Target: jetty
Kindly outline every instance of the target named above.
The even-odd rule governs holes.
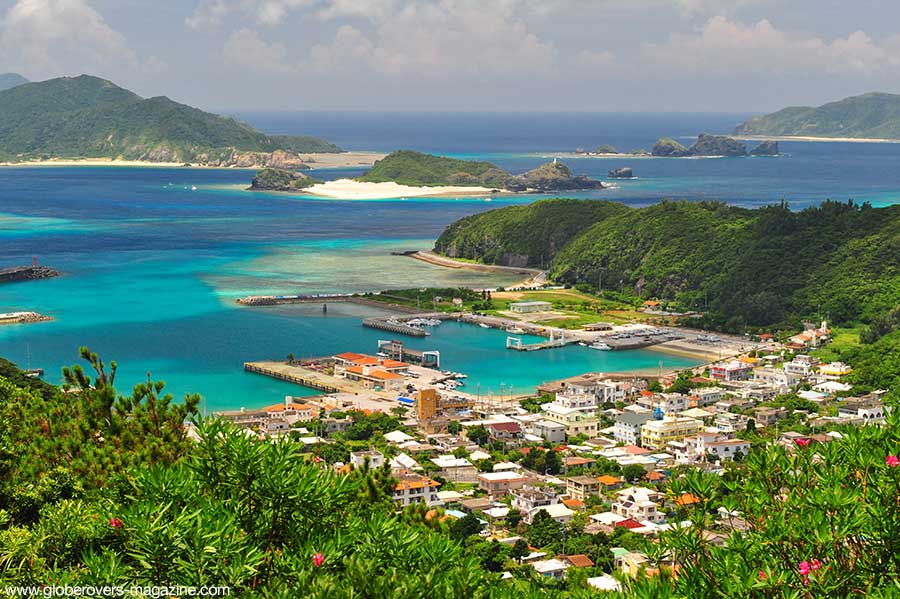
[[[265,376],[327,393],[357,393],[365,389],[351,381],[309,368],[303,366],[274,361],[244,362],[244,371]]]
[[[512,336],[507,336],[506,348],[518,351],[524,351],[528,352],[563,347],[573,343],[577,343],[579,339],[571,337],[566,338],[564,331],[559,337],[554,337],[552,330],[550,338],[546,341],[528,344],[522,342],[521,338]]]
[[[374,317],[363,319],[362,324],[366,327],[387,331],[393,333],[416,337],[425,337],[431,334],[424,327],[415,325],[413,321],[441,321],[451,319],[455,320],[459,318],[458,314],[439,312],[433,312],[431,313],[417,313],[402,317],[395,315],[383,317]]]
[[[52,318],[36,312],[30,311],[18,311],[16,312],[0,313],[0,325],[11,324],[24,324],[50,321]]]

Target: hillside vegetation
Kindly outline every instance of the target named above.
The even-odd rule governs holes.
[[[395,182],[403,185],[418,186],[440,186],[444,185],[477,186],[502,186],[504,179],[510,175],[493,164],[485,161],[471,161],[432,155],[408,150],[400,150],[392,153],[375,163],[370,170],[358,178],[359,181],[376,183],[385,182]]]
[[[900,303],[900,207],[874,208],[866,204],[825,202],[820,206],[793,213],[785,204],[750,210],[713,202],[667,201],[640,209],[591,201],[549,200],[527,206],[509,207],[469,217],[450,225],[435,243],[436,252],[494,263],[506,263],[512,254],[528,257],[527,266],[540,266],[541,255],[550,259],[551,276],[562,283],[595,285],[602,272],[604,288],[669,302],[672,308],[708,310],[708,324],[730,329],[797,322],[801,318],[824,318],[836,322],[868,322]],[[561,234],[541,234],[558,226]]]
[[[283,152],[282,161],[299,152],[339,152],[340,148],[322,140],[309,137],[269,136],[233,119],[216,115],[161,97],[145,99],[106,80],[86,75],[71,78],[59,78],[37,83],[27,83],[0,92],[0,156],[7,160],[26,160],[48,158],[117,158],[134,160],[199,162],[216,165],[229,165],[240,161],[238,154]],[[263,160],[244,156],[248,166]]]
[[[0,91],[8,89],[28,82],[28,80],[22,76],[16,73],[5,73],[0,75]]]
[[[755,117],[738,126],[735,130],[736,135],[762,135],[864,138],[900,139],[900,95],[881,93],[870,93],[852,97],[817,107],[789,107],[768,115]]]
[[[130,396],[118,396],[113,386],[115,367],[84,351],[94,371],[89,379],[78,367],[66,371],[72,394],[38,382],[28,383],[16,367],[0,359],[0,584],[48,588],[96,586],[143,587],[222,585],[235,597],[302,597],[336,599],[585,599],[601,596],[585,584],[586,576],[614,569],[610,546],[641,547],[623,527],[610,534],[580,532],[587,519],[582,513],[564,528],[544,514],[517,528],[528,540],[512,546],[481,538],[477,515],[456,519],[421,504],[400,508],[389,499],[396,481],[388,467],[337,472],[331,462],[347,459],[346,441],[362,430],[355,420],[345,439],[311,448],[290,438],[262,440],[218,420],[197,418],[195,397],[178,406],[161,395],[161,382],[138,385]],[[900,438],[897,409],[883,426],[847,427],[830,443],[787,449],[776,444],[754,449],[741,463],[728,460],[723,473],[682,469],[660,488],[670,503],[688,493],[697,500],[677,513],[690,527],[673,527],[642,547],[659,575],[623,578],[624,598],[893,597],[900,577],[897,449]],[[580,571],[570,567],[564,580],[547,579],[513,557],[528,555],[531,545],[553,555],[566,550],[588,555],[598,566]],[[721,507],[740,515],[745,525],[730,532],[724,547],[708,541]],[[184,419],[196,422],[194,441],[186,438]],[[679,563],[678,577],[670,575],[672,559]]]
[[[358,178],[357,181],[374,183],[391,182],[412,186],[472,186],[516,192],[528,191],[537,192],[589,189],[603,189],[603,183],[583,176],[574,176],[568,167],[555,160],[518,175],[514,175],[501,169],[489,162],[464,160],[405,150],[394,152],[376,162],[370,170]]]

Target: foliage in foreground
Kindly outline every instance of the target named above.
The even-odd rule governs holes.
[[[528,552],[524,545],[498,552],[499,545],[477,541],[474,518],[449,525],[421,506],[398,511],[388,498],[393,482],[388,472],[361,470],[339,475],[290,440],[260,441],[216,419],[197,422],[199,440],[182,446],[183,437],[172,437],[180,452],[159,455],[152,450],[159,438],[142,443],[137,439],[157,436],[146,398],[136,405],[112,392],[110,373],[96,356],[84,351],[98,372],[90,384],[73,369],[68,375],[83,394],[67,398],[79,407],[60,416],[75,430],[100,428],[117,442],[104,478],[77,456],[69,465],[18,468],[17,464],[39,464],[42,452],[56,459],[72,448],[54,447],[52,438],[22,448],[15,441],[40,429],[39,410],[49,407],[36,394],[0,377],[3,508],[0,512],[0,584],[230,585],[233,595],[378,598],[560,597],[577,598],[597,595],[579,585],[578,571],[565,584],[538,579],[529,566],[518,566],[508,558]],[[900,596],[900,419],[895,411],[886,426],[843,430],[839,441],[758,449],[720,475],[689,471],[673,479],[668,491],[671,498],[691,492],[700,502],[686,514],[693,526],[662,534],[661,543],[643,547],[658,575],[629,582],[626,597],[733,598]],[[528,531],[532,543],[591,552],[582,535],[559,539],[560,531],[547,522]],[[719,507],[724,507],[747,526],[729,535],[725,548],[708,543],[707,532],[721,530]],[[120,431],[96,418],[110,397]],[[23,431],[10,427],[9,410],[24,400]],[[29,493],[31,510],[23,510],[11,490]],[[129,444],[123,440],[138,422],[144,434]],[[514,580],[499,580],[501,568],[513,571]],[[677,576],[665,565],[677,561]]]

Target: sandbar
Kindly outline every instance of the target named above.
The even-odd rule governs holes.
[[[339,179],[314,185],[302,190],[303,195],[311,195],[344,200],[362,200],[404,198],[411,197],[475,197],[492,195],[492,190],[485,187],[459,186],[410,186],[389,182],[376,183],[362,182],[351,179]]]

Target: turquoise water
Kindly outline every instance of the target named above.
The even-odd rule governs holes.
[[[248,294],[319,293],[430,286],[475,286],[510,285],[521,277],[445,269],[390,253],[399,250],[427,248],[446,223],[482,207],[473,201],[419,202],[336,202],[251,193],[220,187],[247,179],[245,171],[82,167],[0,170],[0,236],[4,264],[28,263],[33,255],[64,273],[59,278],[0,287],[0,311],[30,309],[52,316],[53,322],[0,327],[0,354],[22,365],[46,368],[48,380],[60,381],[60,367],[76,362],[78,346],[85,345],[119,364],[119,387],[124,390],[148,375],[165,380],[175,395],[199,391],[210,409],[260,406],[280,401],[285,394],[302,395],[311,391],[242,372],[246,360],[328,355],[343,351],[374,351],[383,333],[361,327],[360,321],[374,310],[354,305],[333,305],[325,317],[318,305],[242,309],[233,300]],[[453,324],[440,327],[429,340],[410,340],[410,346],[441,350],[445,367],[469,373],[471,389],[497,393],[512,386],[522,392],[542,382],[587,371],[658,367],[660,356],[647,352],[608,354],[577,348],[532,354],[507,352],[503,333]],[[690,364],[665,356],[666,367]]]
[[[0,354],[21,364],[46,368],[48,380],[58,381],[61,367],[76,362],[78,346],[85,345],[120,364],[119,386],[124,390],[148,375],[167,380],[173,393],[201,392],[209,409],[267,405],[303,389],[242,372],[243,361],[286,356],[320,356],[347,350],[373,352],[382,333],[362,328],[359,321],[373,311],[366,307],[333,304],[325,317],[318,306],[288,306],[257,309],[239,308],[233,300],[247,294],[325,293],[425,286],[509,285],[510,277],[443,269],[389,253],[429,247],[446,225],[463,216],[507,205],[532,201],[536,196],[517,196],[486,203],[479,199],[339,201],[245,192],[251,172],[235,170],[98,167],[0,168],[0,266],[29,263],[33,256],[65,273],[58,279],[0,286],[0,311],[32,309],[55,317],[51,323],[0,327]],[[798,209],[828,197],[890,204],[900,195],[900,144],[782,144],[788,156],[772,159],[662,160],[570,159],[573,171],[599,177],[615,166],[632,165],[639,177],[603,191],[569,195],[620,200],[631,205],[646,205],[666,197],[715,198],[750,207],[787,198]],[[334,131],[308,129],[352,148],[408,147],[489,159],[516,173],[537,165],[551,152],[610,142],[624,148],[644,146],[658,136],[722,130],[731,117],[716,115],[649,117],[528,116],[382,117],[366,130],[364,115],[330,122]],[[622,371],[686,366],[692,362],[648,351],[600,352],[577,347],[533,353],[507,352],[504,333],[449,323],[437,328],[431,338],[409,340],[410,347],[441,350],[445,368],[469,373],[468,390],[491,393],[524,391],[542,382],[589,371]],[[331,169],[312,173],[326,179],[357,175],[361,169]],[[286,119],[283,128],[266,127],[273,132],[295,132]],[[393,139],[378,128],[394,128]]]

